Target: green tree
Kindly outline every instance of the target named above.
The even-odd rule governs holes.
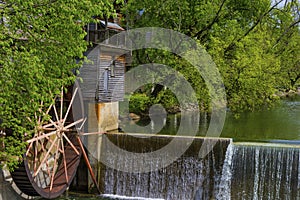
[[[281,61],[280,78],[278,80],[280,84],[279,87],[289,90],[291,89],[294,90],[296,86],[300,79],[300,29],[300,1],[292,1],[285,3],[281,10],[275,10],[273,16],[273,24],[276,24],[272,27],[272,32],[276,33],[277,38],[273,45],[274,53],[279,57]]]
[[[240,112],[244,110],[254,110],[266,105],[271,105],[277,99],[274,95],[277,88],[288,83],[292,84],[299,79],[299,61],[298,57],[299,47],[299,1],[280,0],[276,1],[266,0],[228,0],[206,1],[184,0],[185,1],[173,0],[148,0],[146,1],[129,1],[126,7],[126,13],[128,13],[127,22],[131,28],[149,26],[157,26],[172,29],[188,35],[198,41],[209,53],[212,56],[224,79],[227,96],[228,104],[231,110],[235,112]],[[177,69],[185,75],[192,84],[197,92],[199,103],[209,109],[207,105],[209,101],[209,96],[205,88],[204,82],[200,80],[198,75],[194,75],[193,69],[182,61],[174,63],[175,59],[171,56],[166,56],[145,52],[141,53],[136,53],[137,63],[154,60],[160,57],[159,60]],[[144,12],[136,12],[141,9]]]
[[[92,21],[92,16],[98,16],[102,17],[111,15],[114,11],[111,0],[74,0],[70,1],[66,0],[27,0],[23,1],[11,0],[0,1],[0,95],[0,118],[3,122],[0,126],[7,129],[11,129],[12,133],[1,139],[5,146],[5,150],[0,152],[1,160],[6,160],[9,166],[14,166],[21,157],[24,152],[26,145],[25,141],[34,133],[37,121],[35,116],[43,110],[47,109],[53,100],[54,96],[60,92],[62,86],[66,86],[72,84],[75,79],[74,71],[79,67],[81,63],[75,60],[83,59],[83,53],[87,48],[88,43],[84,39],[85,34],[84,25]]]

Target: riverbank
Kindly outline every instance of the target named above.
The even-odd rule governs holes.
[[[125,118],[135,121],[139,121],[141,119],[146,119],[150,117],[150,115],[149,111],[151,107],[150,101],[147,101],[147,103],[143,103],[139,102],[138,104],[136,100],[134,102],[130,102],[129,107],[129,114],[126,116],[122,115],[122,116],[120,120],[122,120]],[[198,111],[203,112],[210,112],[202,105],[197,105],[193,104],[189,103],[191,104],[186,104],[183,108],[179,107],[181,106],[176,104],[172,105],[168,105],[166,108],[164,104],[163,106],[164,110],[167,114],[178,114],[182,112],[183,111],[194,112]],[[300,86],[297,90],[293,90],[285,91],[281,90],[275,93],[274,96],[279,98],[280,99],[284,100],[286,98],[296,98],[300,97]],[[139,106],[142,105],[142,109],[141,109],[136,106]],[[139,99],[139,101],[144,101],[140,99]]]
[[[297,90],[282,91],[278,91],[275,95],[281,98],[287,98],[300,96],[300,87],[298,87]]]

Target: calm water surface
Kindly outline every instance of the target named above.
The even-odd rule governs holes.
[[[227,137],[231,137],[237,140],[300,140],[300,96],[290,99],[286,99],[282,101],[279,105],[269,110],[267,109],[261,111],[255,112],[242,113],[239,119],[235,119],[232,114],[228,113],[223,131],[221,136]]]
[[[237,141],[259,141],[282,140],[300,140],[300,95],[293,98],[283,100],[272,109],[264,109],[260,111],[252,112],[247,112],[241,113],[239,118],[235,118],[233,114],[229,111],[227,112],[224,127],[220,137],[230,137]],[[138,121],[138,126],[146,126],[148,127],[142,130],[145,133],[163,134],[172,135],[176,135],[180,124],[181,116],[179,113],[174,115],[169,115],[164,119],[159,119],[154,122],[148,119]],[[206,113],[201,113],[199,127],[195,126],[194,118],[191,112],[190,122],[190,126],[185,126],[185,130],[198,128],[198,136],[205,136],[209,124],[210,118]],[[123,121],[120,126],[127,132],[141,132],[141,127],[136,127],[133,122]],[[162,130],[158,128],[163,127]]]

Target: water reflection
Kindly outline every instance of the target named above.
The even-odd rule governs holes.
[[[300,140],[300,97],[298,97],[294,99],[286,99],[282,101],[279,105],[269,110],[267,109],[260,111],[256,112],[252,112],[242,113],[239,119],[235,119],[231,113],[228,113],[224,128],[221,136],[227,137],[231,137],[237,140],[271,140],[275,139],[286,140]]]
[[[271,109],[266,109],[254,112],[243,112],[237,120],[229,110],[227,113],[226,119],[221,137],[229,137],[239,141],[250,141],[257,140],[261,141],[270,140],[300,140],[300,96],[294,97],[296,98],[282,100],[280,104]],[[132,125],[133,121],[122,121],[120,124],[121,128],[125,128],[127,132],[135,133],[139,132],[148,133],[157,134],[176,135],[182,118],[182,114],[169,114],[166,118],[162,118],[154,121],[149,118],[139,120],[136,124],[140,126],[138,130]],[[210,122],[210,116],[206,113],[200,113],[200,122],[196,122],[194,118],[195,113],[189,113],[190,117],[189,126],[185,126],[185,131],[194,131],[195,128],[194,123],[199,123],[198,128],[198,136],[205,136]],[[151,126],[147,126],[150,122]],[[146,127],[151,127],[150,129]]]

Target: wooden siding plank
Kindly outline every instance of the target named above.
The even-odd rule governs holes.
[[[121,56],[115,59],[114,76],[111,76],[111,71],[110,71],[114,56],[112,56],[113,52],[106,51],[101,53],[99,46],[95,50],[91,51],[87,56],[88,60],[93,61],[84,63],[80,71],[80,76],[83,80],[81,87],[83,98],[87,100],[96,100],[99,102],[109,102],[122,101],[124,96],[124,77],[126,60],[125,56]],[[107,93],[104,88],[105,84],[104,83],[104,74],[107,69],[108,71],[108,78]]]

